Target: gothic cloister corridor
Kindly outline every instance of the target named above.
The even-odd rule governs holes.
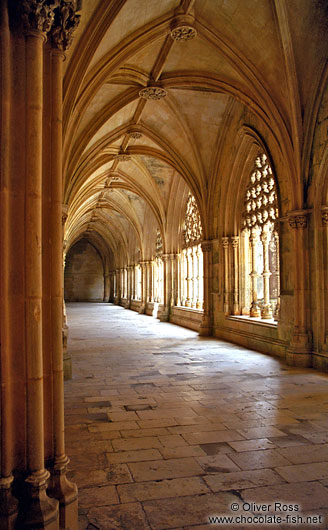
[[[73,378],[65,383],[65,430],[67,451],[71,459],[69,476],[79,487],[79,529],[122,530],[202,530],[214,528],[265,528],[265,525],[210,525],[208,517],[222,514],[251,516],[252,510],[241,510],[249,503],[266,504],[280,501],[300,507],[297,516],[321,516],[321,523],[308,525],[270,524],[269,528],[328,528],[324,518],[328,516],[328,398],[327,375],[310,369],[287,366],[282,360],[216,339],[200,337],[196,332],[112,305],[113,304],[68,304],[69,340],[68,347],[72,356]],[[277,509],[275,515],[284,518],[292,512],[281,512]],[[234,501],[241,509],[232,513],[230,507]]]

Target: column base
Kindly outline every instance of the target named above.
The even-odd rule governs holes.
[[[5,477],[0,479],[0,530],[14,530],[16,523],[18,511],[18,500],[12,495],[12,490],[13,476]]]
[[[49,472],[45,470],[40,470],[42,471],[31,474],[25,481],[25,495],[22,500],[22,504],[17,521],[17,528],[21,528],[25,530],[46,529],[47,530],[59,530],[59,518],[58,501],[47,496],[46,489],[49,476]]]
[[[64,353],[63,362],[63,366],[64,380],[68,380],[72,379],[72,359],[71,354],[67,353]]]
[[[273,315],[271,305],[267,305],[269,306],[264,306],[261,312],[261,318],[264,319],[272,319],[273,317]]]
[[[168,308],[163,307],[163,311],[160,314],[159,318],[160,322],[169,322],[169,318],[170,314]]]
[[[296,332],[293,336],[292,340],[286,354],[286,360],[287,364],[295,366],[306,367],[312,367],[312,349],[311,344],[308,333],[304,332]]]
[[[212,334],[212,324],[209,315],[203,315],[203,318],[199,328],[199,336],[211,336]]]
[[[144,303],[141,303],[138,313],[141,314],[145,314],[145,311],[146,307]]]
[[[51,471],[51,478],[48,492],[50,497],[59,500],[59,525],[61,529],[78,530],[78,490],[76,484],[70,482],[66,477],[67,467],[69,460],[66,456],[56,463]]]

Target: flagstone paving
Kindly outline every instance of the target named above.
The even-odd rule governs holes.
[[[69,477],[77,483],[79,490],[79,530],[202,530],[214,528],[237,529],[299,529],[328,528],[328,376],[313,370],[289,367],[281,360],[216,339],[199,337],[195,332],[108,304],[68,304],[69,346],[73,363],[73,379],[65,382],[66,449],[71,460]],[[222,515],[240,518],[223,524],[210,523],[209,518]],[[279,517],[267,525],[259,517]],[[258,518],[251,523],[247,522],[252,515]]]

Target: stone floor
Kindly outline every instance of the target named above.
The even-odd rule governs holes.
[[[73,379],[65,383],[66,437],[67,452],[71,459],[69,476],[79,485],[79,529],[174,530],[247,529],[328,528],[328,376],[309,369],[289,368],[277,359],[215,339],[200,338],[195,332],[114,306],[102,304],[70,304],[67,309],[70,329],[69,346],[73,360]],[[229,522],[215,524],[208,518],[222,515],[239,518]],[[248,524],[254,514],[258,517]]]

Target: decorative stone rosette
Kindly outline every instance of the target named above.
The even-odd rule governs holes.
[[[150,100],[158,100],[163,98],[167,96],[167,92],[164,88],[156,86],[149,86],[142,88],[139,92],[139,96],[145,99]]]

